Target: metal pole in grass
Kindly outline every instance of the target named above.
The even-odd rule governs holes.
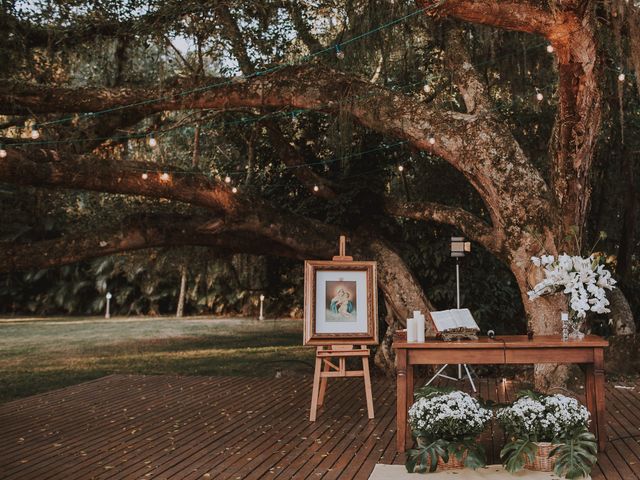
[[[110,301],[112,297],[112,293],[108,292],[106,294],[106,307],[105,318],[108,319],[110,318]]]
[[[259,320],[264,320],[263,310],[264,300],[265,298],[264,294],[261,294],[259,298],[260,298],[260,309]]]

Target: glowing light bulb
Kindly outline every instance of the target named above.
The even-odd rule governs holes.
[[[31,134],[31,138],[35,140],[39,138],[40,136],[40,134],[36,126],[35,125],[32,127]]]
[[[225,183],[229,184],[231,182],[231,178],[230,176],[226,176],[224,180],[225,182]]]
[[[161,180],[166,182],[167,181],[170,179],[170,175],[167,173],[165,172],[161,174],[160,178]]]
[[[539,91],[536,95],[536,99],[539,101],[542,101],[544,98],[543,94],[540,92]]]
[[[231,191],[233,192],[231,193],[235,193],[234,194],[238,192],[238,189],[235,187],[233,187]]]
[[[428,140],[428,141],[430,145],[434,145],[436,143],[436,139],[434,137],[430,137]]]
[[[157,146],[157,141],[153,134],[152,133],[149,137],[148,141],[148,145],[153,148]]]
[[[314,185],[313,187],[313,191],[316,192],[320,191],[319,190],[319,189],[318,185]]]
[[[147,173],[143,173],[141,176],[141,177],[143,180],[147,180],[148,179],[148,175]]]
[[[546,52],[553,53],[554,51],[554,47],[551,45],[547,45],[546,50],[548,51]]]
[[[618,76],[618,81],[620,82],[624,82],[626,78],[625,74],[624,73],[620,73]]]
[[[5,158],[7,156],[7,152],[4,148],[4,146],[0,145],[0,158]]]
[[[404,170],[404,168],[401,164],[399,167],[398,165],[398,170],[401,172],[405,171]]]
[[[425,84],[423,87],[423,91],[428,94],[429,93],[433,90],[429,84]]]

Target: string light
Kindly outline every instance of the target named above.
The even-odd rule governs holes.
[[[236,194],[238,191],[239,190],[235,187],[234,187],[231,189],[232,193]]]
[[[430,145],[434,145],[436,143],[436,139],[432,136],[430,137],[429,137],[428,141]]]
[[[231,178],[230,176],[226,176],[224,179],[224,182],[228,184],[231,182]]]
[[[428,94],[431,93],[432,89],[430,85],[429,84],[425,84],[423,87],[423,91]]]
[[[143,180],[147,180],[148,179],[148,175],[145,171],[145,173],[142,173],[141,177]]]
[[[544,99],[544,95],[540,92],[537,92],[536,94],[536,98],[538,101],[542,101]]]
[[[403,165],[402,165],[398,166],[398,168],[399,172],[403,172],[404,170],[404,169]]]
[[[0,144],[0,158],[5,158],[7,156],[7,152],[4,147],[4,145]]]
[[[624,82],[626,78],[625,74],[624,73],[620,73],[618,76],[618,81],[620,82]]]
[[[157,146],[157,141],[154,135],[152,134],[150,134],[148,140],[148,145],[153,148]]]
[[[222,126],[231,125],[253,123],[272,116],[283,115],[282,110],[274,113],[255,118],[243,119],[235,121],[225,121],[213,124],[213,126],[222,125]],[[124,135],[93,138],[89,140],[125,140],[133,138],[140,138],[139,134],[127,136]],[[40,124],[47,125],[67,122],[76,117],[68,117],[53,121]],[[91,117],[112,111],[114,109],[104,109],[106,110],[84,114],[84,117]],[[182,96],[196,92],[188,90],[182,92],[176,93],[175,96]],[[60,140],[40,142],[42,144],[58,144],[64,142]],[[413,82],[403,86],[402,88],[413,87],[424,82]],[[197,91],[207,90],[219,85],[209,85],[205,87],[200,87]],[[425,92],[435,90],[430,86],[424,83],[423,88]],[[116,108],[115,110],[136,106],[137,103],[125,105]],[[532,46],[525,50],[531,50],[548,44],[545,43]],[[156,101],[165,100],[165,96],[151,100],[151,103]],[[235,77],[226,83],[237,83],[238,77]],[[329,47],[318,53],[324,53],[328,50],[333,50],[334,47]],[[298,113],[309,111],[311,109],[299,109]],[[18,146],[28,145],[28,142],[14,144]],[[265,71],[257,74],[262,74],[271,73],[271,71]],[[66,141],[70,143],[78,140],[71,139]],[[241,77],[244,81],[251,76]],[[479,65],[493,63],[491,62],[484,62]],[[145,100],[145,104],[150,102]],[[286,115],[291,114],[287,111]],[[511,55],[504,55],[506,57]],[[89,139],[82,139],[85,141]],[[349,41],[342,44],[351,42]]]
[[[551,45],[547,45],[546,49],[548,53],[553,53],[554,51],[554,47]]]
[[[167,173],[165,172],[161,174],[160,179],[165,182],[169,181],[170,177],[171,176]]]
[[[32,127],[31,132],[31,138],[35,140],[39,138],[40,136],[40,134],[37,128],[37,126],[35,123]]]
[[[313,191],[316,192],[320,191],[319,190],[319,189],[318,185],[314,185],[313,187]]]
[[[325,54],[335,48],[338,58],[342,59],[345,55],[340,49],[339,44],[334,47],[327,47],[307,55],[301,57],[293,62],[289,62],[271,67],[251,74],[232,78],[216,83],[185,90],[167,95],[118,106],[88,113],[83,115],[83,117],[92,117],[137,106],[146,105],[171,99],[175,97],[183,97],[192,94],[210,90],[214,88],[243,82],[251,78],[268,74],[281,70],[295,63],[299,63],[307,62],[319,55]],[[349,44],[378,32],[386,28],[391,27],[407,20],[412,17],[420,15],[427,11],[438,8],[441,2],[429,7],[424,7],[409,13],[342,42],[341,45]],[[43,125],[48,125],[66,123],[74,120],[78,117],[75,115],[43,123]],[[529,48],[537,48],[541,45],[537,45]]]
[[[163,96],[145,100],[138,101],[130,104],[122,105],[98,111],[92,112],[86,115],[92,117],[133,107],[155,103],[206,91],[219,87],[243,82],[249,79],[279,71],[294,64],[305,63],[320,55],[326,54],[334,49],[333,47],[326,47],[288,62],[280,64],[246,75],[231,78],[220,82],[189,89]],[[341,42],[341,45],[346,45],[370,36],[385,29],[399,24],[409,19],[420,15],[427,11],[437,9],[441,5],[437,4],[432,6],[420,8],[414,11],[371,29],[353,37]],[[43,123],[47,125],[64,123],[72,121],[76,118],[76,114],[72,116],[63,118]],[[336,45],[335,49],[338,58],[342,59],[345,56],[337,54],[340,50],[339,45]]]

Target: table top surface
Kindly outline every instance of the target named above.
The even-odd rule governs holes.
[[[526,335],[512,335],[496,336],[493,340],[486,337],[480,337],[476,340],[463,340],[445,341],[438,339],[427,339],[424,343],[412,342],[408,342],[404,336],[395,335],[393,345],[394,349],[485,349],[489,348],[502,349],[551,348],[556,348],[560,347],[565,348],[600,348],[609,346],[608,341],[597,335],[587,335],[581,340],[577,340],[563,341],[560,335],[537,335],[530,341]]]

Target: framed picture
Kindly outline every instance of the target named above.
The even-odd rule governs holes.
[[[376,263],[368,261],[305,261],[305,310],[304,345],[359,344],[377,344],[377,298]]]

